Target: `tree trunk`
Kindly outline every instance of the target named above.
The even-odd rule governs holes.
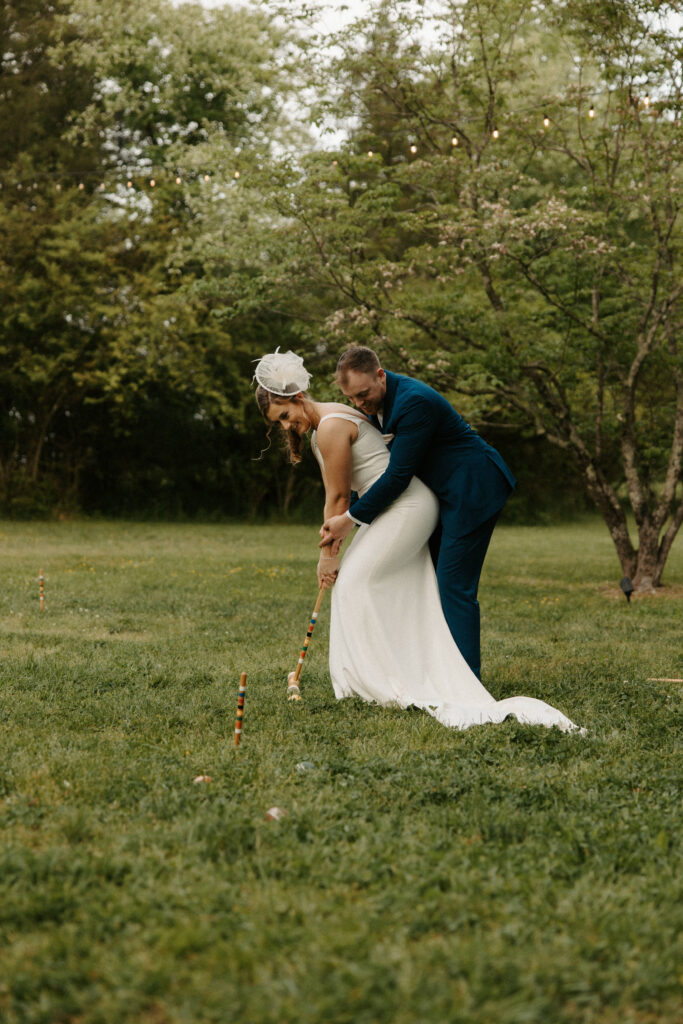
[[[0,506],[8,505],[11,485],[16,466],[16,449],[15,452],[5,460],[0,460]]]
[[[296,479],[295,472],[295,468],[292,464],[288,469],[285,486],[284,495],[282,502],[282,511],[285,517],[288,515],[291,504],[294,494]]]
[[[663,569],[663,564],[660,565],[658,532],[648,516],[640,525],[638,531],[638,537],[639,541],[635,571],[631,579],[637,593],[651,593],[659,585]]]

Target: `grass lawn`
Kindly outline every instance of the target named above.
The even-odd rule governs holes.
[[[680,683],[651,682],[652,677],[683,677],[683,539],[676,543],[665,577],[674,594],[627,602],[615,589],[621,574],[606,531],[598,522],[547,528],[498,527],[481,586],[484,682],[498,698],[521,693],[546,699],[589,730],[586,738],[510,722],[455,733],[423,713],[334,701],[326,668],[328,605],[324,605],[303,672],[304,702],[286,702],[286,673],[294,668],[315,596],[315,528],[92,523],[0,524],[0,1020],[9,1024],[167,1024],[245,1021],[260,1024],[563,1024],[673,1024],[681,1021],[681,838]],[[248,672],[242,744],[232,746],[240,671]],[[46,610],[39,612],[38,569],[45,572]],[[278,822],[264,818],[273,804],[289,812]]]

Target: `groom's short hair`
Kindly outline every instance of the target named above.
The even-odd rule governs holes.
[[[343,381],[349,371],[353,371],[371,374],[375,373],[381,366],[378,356],[372,349],[364,346],[350,346],[340,357],[337,364],[336,373],[337,380]]]

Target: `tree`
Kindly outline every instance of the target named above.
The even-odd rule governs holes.
[[[287,295],[287,282],[296,277],[300,294],[314,295],[324,322],[311,333],[311,346],[365,340],[458,397],[459,405],[479,423],[504,419],[570,453],[610,532],[624,572],[640,590],[658,585],[683,517],[683,367],[679,338],[683,289],[680,228],[682,71],[679,43],[667,20],[675,8],[654,0],[546,5],[511,0],[443,1],[419,6],[397,0],[383,0],[335,40],[338,57],[316,80],[337,92],[325,105],[353,125],[348,145],[335,153],[314,153],[263,178],[260,195],[280,227],[267,238],[259,235],[263,261],[252,295],[299,317],[303,302]],[[637,542],[629,535],[628,506],[636,520]]]
[[[6,509],[76,500],[81,472],[95,461],[103,430],[124,437],[140,420],[149,394],[172,405],[178,414],[168,421],[181,430],[182,414],[194,423],[204,419],[238,435],[244,424],[244,349],[191,286],[203,273],[201,258],[184,264],[176,259],[179,237],[200,229],[212,199],[232,182],[239,161],[267,151],[277,130],[286,91],[284,74],[272,59],[284,36],[254,9],[212,10],[158,0],[142,5],[120,0],[104,5],[87,0],[58,0],[47,7],[32,0],[6,3],[0,18],[3,99],[9,131],[0,142],[0,352],[0,419],[0,500]]]

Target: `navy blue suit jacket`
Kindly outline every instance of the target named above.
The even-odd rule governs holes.
[[[409,377],[386,371],[387,383],[381,432],[396,435],[391,443],[389,464],[384,473],[361,498],[353,502],[349,510],[351,517],[368,524],[403,492],[414,475],[418,477],[438,496],[442,524],[445,532],[456,537],[469,533],[500,510],[515,485],[515,478],[498,452],[484,441],[440,394],[426,384]]]

